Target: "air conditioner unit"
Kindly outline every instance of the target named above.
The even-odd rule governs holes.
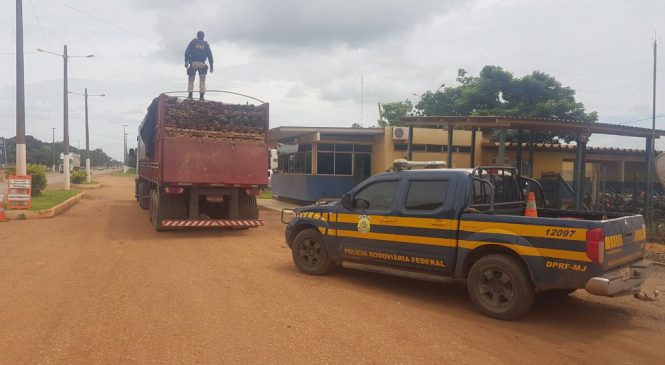
[[[409,134],[409,128],[403,127],[394,127],[393,130],[393,140],[408,140]]]

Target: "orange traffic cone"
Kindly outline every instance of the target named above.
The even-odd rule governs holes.
[[[8,220],[5,213],[4,208],[4,197],[1,193],[0,195],[0,222],[7,222]]]
[[[537,209],[536,204],[535,197],[535,193],[533,192],[528,192],[527,206],[526,207],[525,211],[524,216],[531,217],[538,217]]]

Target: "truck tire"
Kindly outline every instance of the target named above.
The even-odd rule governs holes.
[[[238,194],[239,198],[239,204],[238,215],[240,219],[258,219],[259,217],[258,207],[257,205],[256,196],[252,195],[247,195],[243,192]]]
[[[137,182],[138,186],[137,191],[138,189],[137,197],[140,208],[144,209],[148,209],[149,207],[149,186],[147,183],[143,182]]]
[[[330,259],[324,244],[322,235],[316,229],[305,229],[296,235],[292,247],[292,258],[297,268],[303,273],[310,275],[324,275],[329,273],[335,269],[336,265],[334,261]]]
[[[467,289],[473,303],[480,312],[488,316],[502,320],[512,320],[524,315],[529,311],[533,304],[535,296],[534,286],[526,269],[517,258],[504,254],[493,254],[482,257],[474,263],[469,272],[467,280]]]
[[[159,203],[159,194],[157,189],[150,189],[150,220],[152,224],[156,231],[161,231],[162,229],[161,220],[162,222],[162,210]]]

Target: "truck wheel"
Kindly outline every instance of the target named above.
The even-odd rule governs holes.
[[[239,196],[239,208],[238,214],[239,218],[244,219],[258,219],[259,215],[257,203],[256,196],[251,195],[247,195],[243,192],[238,194]]]
[[[139,206],[143,209],[148,209],[149,207],[149,185],[143,182],[138,182],[138,200]]]
[[[150,190],[148,194],[148,198],[149,202],[148,204],[149,208],[149,220],[152,224],[153,219],[154,209],[154,203],[153,190]]]
[[[336,266],[333,260],[331,260],[324,245],[323,238],[319,232],[313,229],[305,229],[295,237],[292,247],[292,255],[294,263],[301,272],[310,275],[324,275],[331,272]]]
[[[516,258],[503,254],[492,254],[480,258],[471,268],[467,280],[468,292],[476,308],[485,315],[502,320],[511,320],[519,317],[527,313],[533,305],[535,295],[535,291],[529,275],[525,268]]]
[[[162,214],[161,209],[159,202],[159,192],[155,189],[151,189],[149,195],[149,201],[150,221],[155,229],[158,231],[162,230],[161,222],[162,218]]]

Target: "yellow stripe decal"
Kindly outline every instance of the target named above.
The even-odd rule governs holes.
[[[403,227],[421,228],[442,229],[449,229],[457,227],[457,220],[446,219],[424,218],[400,217],[394,216],[370,215],[369,217],[372,225],[392,226]],[[359,215],[355,214],[333,214],[329,217],[332,221],[336,221],[340,223],[348,223],[357,224]]]
[[[566,240],[586,241],[586,236],[587,230],[582,228],[575,228],[552,226],[532,225],[498,222],[464,221],[460,221],[460,230],[471,232],[494,233],[519,236],[533,237]]]
[[[478,247],[486,245],[500,245],[511,249],[520,255],[525,256],[547,257],[554,258],[588,262],[592,261],[587,257],[585,252],[563,250],[542,248],[524,246],[502,243],[493,242],[475,241],[459,240],[459,247],[472,250]]]
[[[372,233],[374,232],[362,233],[357,231],[343,230],[337,230],[336,232],[338,236],[355,238],[366,239],[371,239],[387,241],[392,241],[418,244],[431,245],[449,247],[456,247],[455,239],[440,238],[419,236],[401,235],[386,233]],[[329,230],[329,234],[332,234],[333,230]]]

